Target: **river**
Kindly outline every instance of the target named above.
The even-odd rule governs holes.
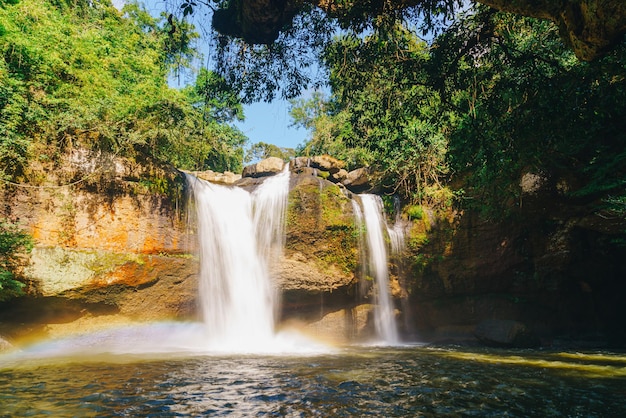
[[[30,358],[24,362],[18,357],[0,363],[0,416],[229,416],[238,417],[261,416],[292,417],[402,417],[510,416],[519,417],[626,417],[626,354],[601,351],[517,351],[492,349],[409,345],[398,347],[379,347],[357,346],[331,349],[323,353],[291,355],[281,355],[131,354]]]

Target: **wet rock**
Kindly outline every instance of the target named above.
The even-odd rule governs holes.
[[[370,320],[373,314],[374,305],[362,304],[326,314],[318,321],[311,324],[306,327],[307,332],[311,333],[316,337],[326,339],[336,343],[343,343],[356,340],[364,340],[375,335],[373,324]]]
[[[354,284],[354,275],[350,272],[343,271],[337,266],[332,264],[322,265],[317,258],[309,258],[300,252],[295,251],[290,253],[275,267],[273,275],[283,291],[299,291],[310,292],[316,294],[320,292],[332,292],[340,288]],[[318,247],[316,251],[321,251]]]
[[[484,344],[490,346],[510,347],[519,348],[531,348],[540,346],[540,342],[536,335],[523,323],[511,320],[490,319],[481,321],[476,327],[475,332],[476,338]]]
[[[291,186],[287,216],[285,254],[279,265],[274,267],[274,274],[283,292],[283,318],[299,318],[319,315],[325,309],[341,310],[355,302],[354,293],[356,284],[355,271],[358,251],[351,202],[336,184],[318,177],[305,174],[294,174],[291,179]],[[320,303],[325,307],[321,310]]]

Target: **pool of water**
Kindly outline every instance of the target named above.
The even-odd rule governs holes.
[[[13,357],[0,363],[0,416],[253,416],[320,417],[479,416],[526,416],[611,417],[626,416],[626,357],[625,353],[595,352],[522,351],[414,346],[392,347],[359,347],[339,348],[325,353],[290,355],[238,355],[176,354],[104,354],[80,357],[28,358]]]

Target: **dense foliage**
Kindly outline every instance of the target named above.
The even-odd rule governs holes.
[[[314,128],[314,136],[301,152],[327,153],[347,161],[350,166],[373,165],[382,176],[381,182],[410,200],[433,204],[440,203],[445,192],[440,183],[447,170],[445,159],[448,142],[441,129],[448,116],[436,92],[427,85],[428,75],[424,70],[424,64],[428,59],[428,49],[426,44],[400,24],[380,25],[374,34],[362,38],[354,35],[343,35],[325,50],[324,59],[330,69],[330,81],[333,97],[328,103],[321,102],[319,97],[313,97],[312,101],[295,107],[292,113],[297,123]]]
[[[24,255],[32,249],[32,240],[30,236],[20,229],[18,225],[4,219],[0,221],[0,301],[22,294],[24,285],[16,276],[22,264],[22,259]]]
[[[0,3],[0,174],[6,179],[12,177],[25,179],[25,168],[31,160],[56,161],[60,153],[73,147],[84,147],[112,152],[131,157],[139,153],[191,169],[237,169],[241,167],[242,149],[245,137],[227,122],[242,115],[239,103],[226,93],[215,77],[205,72],[200,74],[194,87],[178,90],[168,87],[167,78],[175,70],[187,65],[196,53],[192,44],[197,36],[190,25],[171,17],[154,18],[136,4],[128,4],[121,13],[107,0],[52,0],[44,1],[22,0]]]
[[[216,69],[236,90],[240,91],[245,102],[270,101],[278,97],[291,99],[298,96],[302,90],[312,86],[317,88],[325,82],[326,74],[318,65],[319,56],[325,46],[330,42],[332,35],[337,28],[335,21],[327,18],[320,10],[309,6],[288,25],[282,31],[280,35],[273,43],[252,45],[236,37],[227,37],[213,31],[213,44],[216,48]]]
[[[328,74],[318,63],[324,48],[331,42],[333,34],[344,31],[363,35],[378,27],[383,20],[408,20],[424,34],[440,31],[466,3],[461,0],[420,0],[399,3],[375,1],[359,2],[350,1],[330,2],[277,2],[263,3],[223,0],[192,1],[188,0],[163,0],[169,13],[185,18],[192,14],[199,25],[206,30],[214,56],[216,70],[240,93],[245,102],[270,101],[278,97],[289,99],[296,97],[305,89],[319,87],[326,82]]]
[[[562,194],[592,202],[611,196],[623,196],[626,186],[626,68],[624,44],[603,59],[592,63],[579,62],[560,40],[557,27],[548,22],[484,10],[461,21],[438,40],[432,54],[433,78],[450,108],[455,109],[458,119],[452,126],[449,155],[451,166],[473,191],[469,194],[483,204],[502,209],[505,202],[519,201],[519,181],[524,172],[538,173],[550,183],[561,188]]]
[[[549,22],[482,9],[461,19],[435,40],[429,49],[414,33],[399,24],[378,26],[371,35],[364,37],[345,35],[339,37],[325,50],[324,59],[330,71],[331,98],[325,101],[317,95],[307,102],[295,102],[292,113],[296,122],[313,130],[313,136],[300,152],[329,153],[357,165],[365,163],[376,166],[383,176],[383,181],[407,200],[441,204],[449,202],[452,193],[443,184],[455,184],[455,194],[463,194],[465,203],[493,213],[507,213],[518,203],[520,196],[520,179],[525,172],[537,173],[572,199],[586,200],[598,206],[609,202],[614,210],[621,207],[626,186],[626,137],[626,74],[623,45],[602,60],[592,63],[582,63],[561,43],[557,28]]]

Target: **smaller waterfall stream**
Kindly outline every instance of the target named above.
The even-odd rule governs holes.
[[[285,171],[269,178],[252,193],[239,188],[213,184],[190,176],[189,183],[192,188],[195,201],[200,249],[200,260],[199,299],[204,322],[212,348],[231,351],[239,351],[270,344],[274,338],[274,316],[277,298],[268,270],[269,260],[281,254],[284,238],[284,221],[290,172]]]
[[[382,200],[377,196],[369,194],[359,195],[360,205],[353,199],[353,206],[359,230],[364,226],[367,246],[366,256],[368,260],[366,273],[371,274],[375,282],[376,289],[375,328],[378,336],[385,344],[397,344],[399,339],[395,316],[395,312],[389,288],[388,253],[384,235],[385,229],[392,240],[394,250],[402,245],[403,237],[397,228],[389,229],[384,218]]]

